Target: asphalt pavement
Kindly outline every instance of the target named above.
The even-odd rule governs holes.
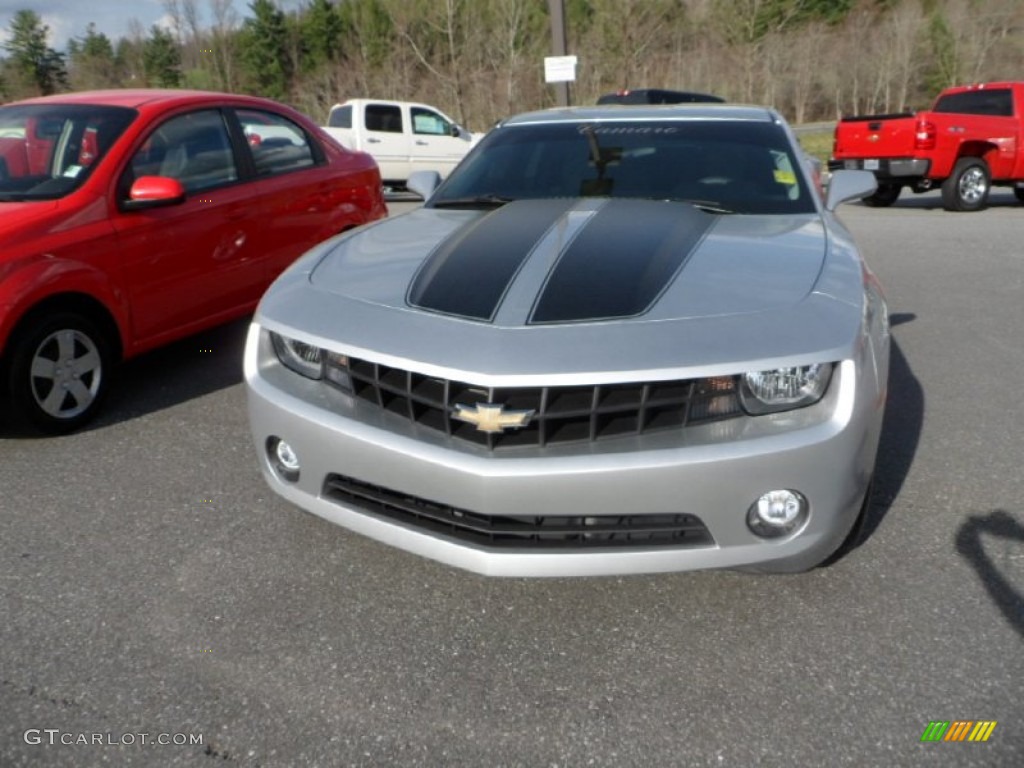
[[[465,573],[380,545],[303,512],[272,495],[259,475],[247,424],[240,362],[247,322],[236,322],[127,364],[105,414],[89,429],[63,438],[39,439],[0,429],[0,766],[750,766],[976,766],[1014,768],[1024,765],[1024,424],[1021,383],[1024,379],[1024,207],[1002,191],[984,213],[943,212],[936,194],[905,198],[887,210],[847,204],[841,211],[887,290],[895,342],[888,409],[866,542],[830,568],[790,577],[711,572],[620,578],[501,580]],[[987,742],[921,742],[931,721],[996,721]],[[392,203],[393,216],[413,204]]]

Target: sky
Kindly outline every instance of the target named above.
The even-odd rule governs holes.
[[[162,0],[0,0],[0,43],[8,39],[11,20],[17,11],[25,9],[34,11],[49,29],[49,45],[57,50],[65,52],[68,39],[83,37],[90,21],[95,23],[97,32],[105,34],[114,44],[120,37],[129,36],[131,19],[137,20],[146,32],[156,23],[167,27],[169,19]],[[210,27],[212,20],[208,0],[197,0],[202,27]],[[233,0],[233,8],[240,19],[249,14],[249,0]],[[292,10],[305,4],[299,0],[283,0],[277,4],[284,10]]]

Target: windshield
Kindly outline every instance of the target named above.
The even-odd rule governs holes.
[[[601,121],[561,122],[504,126],[492,130],[429,201],[431,207],[498,205],[511,200],[566,197],[641,198],[688,201],[715,213],[784,214],[815,212],[816,208],[791,145],[782,127],[773,123],[733,120],[665,119],[656,120],[614,119]]]
[[[49,104],[0,107],[0,201],[16,201],[54,199],[65,196],[82,184],[110,147],[137,114],[133,109],[106,106]]]

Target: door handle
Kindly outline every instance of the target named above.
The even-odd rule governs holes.
[[[372,138],[373,137],[368,137],[367,139],[367,143],[380,143],[381,141],[380,139]]]
[[[422,140],[417,140],[416,139],[415,144],[421,146],[427,146],[429,142]]]

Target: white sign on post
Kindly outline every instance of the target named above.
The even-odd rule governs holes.
[[[544,58],[545,83],[564,82],[574,82],[576,78],[576,73],[577,57],[573,55],[571,56],[552,56]]]

